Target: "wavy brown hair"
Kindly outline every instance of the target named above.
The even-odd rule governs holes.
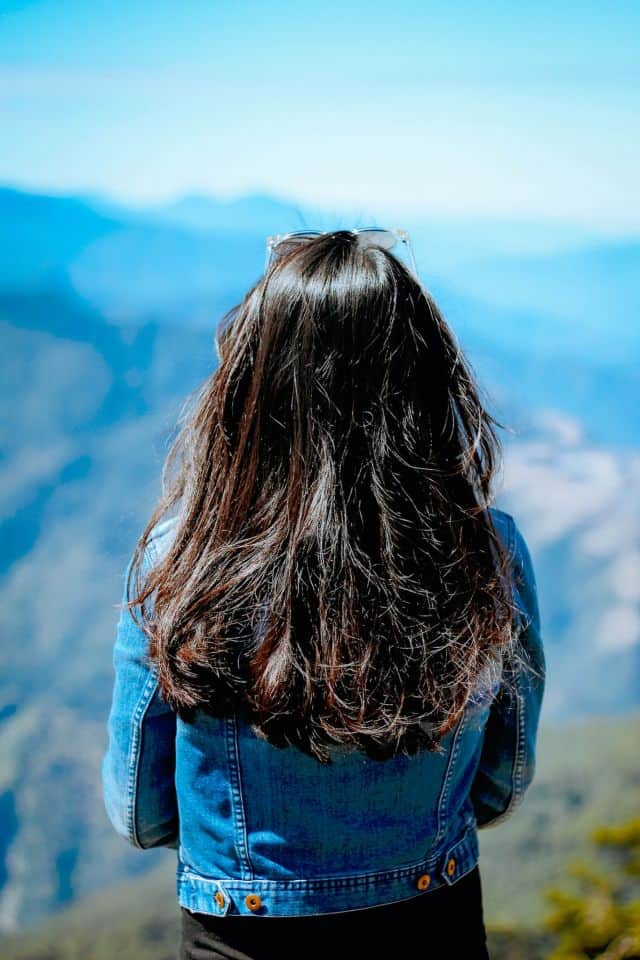
[[[331,762],[328,746],[354,747],[375,758],[435,748],[459,720],[480,678],[511,645],[514,613],[507,554],[489,511],[492,482],[503,453],[494,426],[502,426],[485,408],[469,364],[430,294],[397,257],[381,248],[361,245],[349,230],[337,230],[287,248],[220,323],[215,337],[220,363],[185,406],[162,473],[162,494],[135,548],[127,585],[135,568],[137,589],[127,607],[140,606],[151,661],[156,663],[162,697],[189,723],[198,708],[220,717],[236,709],[261,737],[278,746],[294,745],[323,762]],[[155,525],[173,511],[175,527],[168,546],[142,578],[143,560]]]

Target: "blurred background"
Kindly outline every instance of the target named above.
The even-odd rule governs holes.
[[[161,465],[184,398],[215,368],[214,326],[263,271],[266,235],[303,227],[402,226],[410,231],[423,282],[438,300],[483,386],[488,407],[503,423],[504,464],[495,503],[514,514],[529,544],[537,576],[549,672],[536,781],[517,817],[481,835],[486,914],[496,957],[598,956],[622,932],[618,901],[637,893],[629,863],[638,853],[640,799],[640,376],[639,7],[637,3],[369,2],[101,2],[0,1],[0,310],[2,391],[0,733],[0,929],[5,957],[173,957],[177,931],[173,850],[133,850],[114,833],[103,809],[99,774],[112,686],[111,657],[124,567],[159,491]],[[595,889],[613,919],[596,945],[589,911]],[[561,952],[583,923],[592,953]],[[570,873],[577,859],[596,872],[591,882]]]

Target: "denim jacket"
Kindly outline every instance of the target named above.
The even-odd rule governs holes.
[[[156,671],[146,658],[146,637],[126,610],[121,611],[113,654],[115,680],[108,722],[108,746],[101,765],[105,809],[116,831],[137,848],[170,847],[177,851],[176,884],[179,903],[193,911],[219,915],[234,914],[266,916],[338,912],[397,901],[454,883],[478,862],[478,829],[501,823],[517,809],[534,775],[536,737],[544,686],[545,666],[535,579],[528,546],[510,514],[492,507],[496,528],[509,551],[516,575],[516,605],[525,660],[510,660],[511,683],[505,671],[473,697],[457,726],[442,740],[443,750],[375,761],[356,751],[336,752],[332,764],[324,765],[294,747],[278,748],[257,737],[236,715],[217,719],[199,710],[193,723],[184,723],[160,697]],[[157,525],[144,562],[153,564],[171,535],[172,519]]]

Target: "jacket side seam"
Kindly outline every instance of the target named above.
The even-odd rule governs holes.
[[[504,813],[505,818],[511,814],[520,801],[523,791],[523,775],[525,763],[525,723],[524,694],[521,688],[521,673],[519,669],[515,681],[516,717],[517,734],[516,751],[512,773],[512,789],[510,801]],[[516,533],[515,522],[512,517],[512,530],[513,540],[512,555],[515,560],[516,546]]]
[[[231,790],[233,801],[233,816],[236,832],[236,838],[242,876],[242,879],[253,879],[255,875],[249,852],[247,828],[242,789],[242,782],[238,744],[238,732],[235,711],[231,716],[225,718],[227,738],[227,752],[229,764],[229,774]]]
[[[520,689],[520,676],[517,677],[515,687],[517,722],[517,741],[512,776],[512,787],[510,799],[501,819],[509,818],[518,805],[523,793],[523,774],[525,762],[525,724],[523,695]]]
[[[138,787],[140,752],[143,719],[157,685],[157,678],[154,674],[150,674],[137,703],[132,720],[131,735],[128,758],[127,811],[127,827],[130,841],[134,846],[143,849],[137,832],[135,812]]]
[[[520,676],[518,672],[514,683],[516,715],[516,747],[512,763],[511,778],[511,789],[509,799],[503,811],[491,819],[487,824],[483,825],[483,829],[499,825],[511,818],[519,804],[522,794],[522,774],[524,767],[524,741],[525,733],[523,696],[520,687]],[[510,561],[514,561],[516,553],[516,530],[514,518],[510,516],[510,540],[509,551]]]
[[[522,771],[524,766],[523,749],[524,727],[524,715],[520,693],[516,691],[517,730],[517,742],[512,771],[510,796],[507,804],[502,812],[483,825],[483,829],[490,828],[498,825],[511,818],[518,807],[522,794]]]

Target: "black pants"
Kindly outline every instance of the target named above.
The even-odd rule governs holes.
[[[292,960],[323,958],[329,960],[357,960],[361,958],[420,958],[426,960],[445,957],[451,960],[489,960],[483,917],[480,874],[477,867],[454,884],[398,902],[370,908],[318,915],[285,917],[218,916],[192,912],[181,906],[181,936],[178,960]]]

